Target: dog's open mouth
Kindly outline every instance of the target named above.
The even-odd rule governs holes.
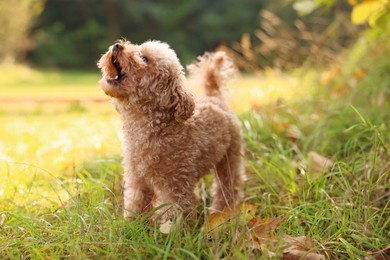
[[[117,83],[124,79],[125,78],[125,74],[122,73],[122,67],[121,67],[119,62],[115,56],[113,55],[111,59],[112,64],[114,67],[116,71],[116,76],[107,80],[111,83]]]

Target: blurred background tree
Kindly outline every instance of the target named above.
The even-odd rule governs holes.
[[[155,1],[151,0],[106,0],[102,1],[90,0],[77,1],[73,0],[58,0],[54,1],[48,1],[33,31],[33,37],[36,42],[36,48],[30,52],[28,57],[33,63],[43,66],[53,66],[69,68],[94,68],[96,61],[112,42],[122,37],[137,43],[150,39],[156,39],[168,42],[173,47],[184,62],[188,62],[207,50],[211,50],[223,42],[230,44],[241,37],[242,33],[254,30],[258,25],[258,11],[264,6],[266,1],[252,0],[218,0],[214,1],[200,0],[190,0],[186,1],[170,0]]]
[[[0,53],[0,61],[1,63],[5,62],[10,63],[23,59],[26,52],[34,47],[32,39],[28,36],[33,23],[37,17],[43,10],[45,1],[43,0],[21,0],[12,2],[4,0],[0,0],[0,40],[1,44]]]
[[[0,0],[0,20],[2,24],[0,31],[2,46],[0,53],[0,62],[6,60],[26,60],[36,66],[81,69],[95,69],[95,63],[111,43],[120,38],[125,38],[138,44],[150,38],[168,42],[176,51],[180,59],[186,64],[205,51],[211,51],[221,46],[233,56],[241,68],[252,71],[269,67],[288,69],[299,67],[303,65],[325,65],[336,61],[339,52],[354,43],[362,29],[366,28],[366,23],[379,28],[378,24],[387,24],[389,0],[350,0],[346,1],[324,0],[237,0],[189,0],[185,1],[173,0],[48,0],[22,0],[11,4],[5,0]]]

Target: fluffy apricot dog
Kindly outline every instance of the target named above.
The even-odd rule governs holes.
[[[233,71],[232,63],[224,52],[206,54],[189,68],[205,91],[206,97],[194,98],[184,86],[185,79],[183,69],[174,51],[165,43],[157,41],[148,41],[139,45],[122,40],[109,47],[108,51],[99,59],[98,66],[102,72],[102,77],[99,83],[104,92],[112,98],[113,102],[123,121],[123,130],[124,204],[124,217],[130,218],[164,204],[170,205],[169,209],[161,207],[154,214],[154,219],[158,216],[165,220],[175,216],[179,212],[188,215],[197,205],[196,185],[201,177],[213,170],[216,176],[213,186],[213,201],[211,207],[211,211],[220,211],[227,207],[235,207],[242,197],[242,184],[244,175],[243,150],[242,136],[239,121],[225,103],[221,91]]]

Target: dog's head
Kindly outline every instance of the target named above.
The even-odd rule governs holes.
[[[154,111],[171,114],[178,121],[183,121],[187,119],[192,115],[194,108],[194,101],[191,95],[183,87],[184,77],[183,68],[173,50],[169,48],[168,44],[157,41],[148,41],[140,45],[132,44],[127,41],[121,40],[110,46],[108,50],[99,60],[98,65],[102,72],[102,77],[99,82],[102,89],[107,95],[127,103],[143,112]]]

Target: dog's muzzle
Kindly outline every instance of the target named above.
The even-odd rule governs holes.
[[[114,44],[112,49],[114,53],[117,52],[121,51],[123,48],[119,43],[115,43],[117,44]]]
[[[109,82],[112,83],[118,82],[123,79],[125,75],[122,72],[122,68],[117,58],[120,53],[123,49],[123,47],[118,43],[117,43],[113,45],[112,49],[112,53],[111,62],[114,67],[116,71],[116,76],[113,78],[109,79]]]

